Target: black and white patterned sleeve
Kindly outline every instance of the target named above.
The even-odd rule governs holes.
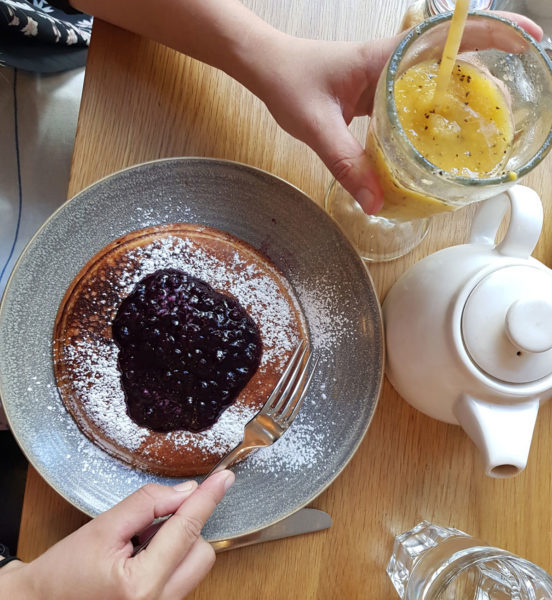
[[[5,0],[0,0],[0,41],[7,40],[8,43],[16,38],[30,43],[55,44],[70,46],[87,46],[90,38],[92,19],[86,15],[72,9],[68,3],[55,0],[50,3],[45,0],[29,0],[25,1]],[[72,10],[72,14],[66,14],[65,9]],[[56,3],[60,8],[54,7]]]

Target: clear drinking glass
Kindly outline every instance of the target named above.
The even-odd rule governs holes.
[[[400,597],[405,600],[550,600],[552,596],[552,578],[543,569],[528,561],[501,549],[492,547],[456,529],[443,527],[424,521],[411,530],[396,537],[392,556],[387,567],[387,572]]]
[[[430,216],[439,212],[454,210],[472,202],[483,200],[502,192],[538,165],[552,146],[552,62],[530,36],[518,26],[494,14],[474,12],[469,15],[458,60],[477,69],[499,87],[509,108],[513,132],[513,139],[506,160],[498,172],[482,177],[467,175],[454,169],[447,171],[431,163],[411,143],[400,122],[394,92],[396,81],[408,68],[428,60],[439,61],[447,36],[451,14],[438,15],[414,27],[398,45],[380,76],[374,100],[374,107],[368,130],[366,150],[384,188],[384,208],[375,216],[366,215],[352,197],[336,181],[329,187],[325,199],[325,207],[352,241],[363,258],[368,261],[382,261],[395,259],[407,253],[420,243],[427,232]]]

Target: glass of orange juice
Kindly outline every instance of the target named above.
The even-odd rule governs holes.
[[[435,214],[454,210],[473,202],[480,201],[502,192],[538,165],[552,145],[552,61],[527,33],[512,22],[493,14],[476,12],[468,15],[460,48],[443,92],[436,93],[439,67],[451,20],[452,13],[436,16],[413,28],[400,43],[390,58],[379,79],[366,140],[366,149],[384,192],[384,206],[376,216],[366,215],[352,197],[335,181],[326,193],[325,206],[366,261],[387,261],[403,256],[419,244],[427,232],[430,218]]]

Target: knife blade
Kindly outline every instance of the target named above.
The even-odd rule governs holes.
[[[237,548],[279,539],[327,529],[331,527],[332,521],[330,515],[321,510],[310,508],[304,508],[272,525],[258,531],[233,538],[225,540],[219,540],[211,542],[211,545],[217,553]]]

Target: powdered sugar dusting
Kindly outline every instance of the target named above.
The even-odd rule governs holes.
[[[149,433],[146,429],[135,424],[126,414],[126,406],[124,394],[120,381],[120,374],[117,368],[117,358],[119,350],[113,341],[103,340],[86,339],[67,346],[64,350],[64,358],[80,366],[75,370],[79,375],[72,384],[84,398],[87,412],[92,421],[105,432],[106,436],[114,440],[124,440],[125,446],[130,450],[137,450]]]
[[[213,426],[203,432],[201,436],[194,435],[193,440],[188,439],[192,435],[185,432],[172,432],[167,436],[176,445],[188,444],[193,443],[198,449],[209,451],[216,448],[227,452],[242,440],[245,424],[258,412],[253,408],[236,404],[224,412]]]
[[[289,431],[270,447],[260,449],[248,458],[250,465],[253,469],[257,467],[275,473],[284,470],[308,470],[316,465],[316,459],[320,452],[320,448],[325,445],[328,433],[326,429],[310,423],[296,420]]]
[[[351,324],[346,314],[345,307],[337,302],[338,297],[342,303],[343,297],[336,288],[337,283],[327,282],[320,279],[310,285],[308,281],[297,286],[295,290],[301,303],[310,331],[312,348],[318,351],[318,355],[324,360],[341,339],[351,328]]]

